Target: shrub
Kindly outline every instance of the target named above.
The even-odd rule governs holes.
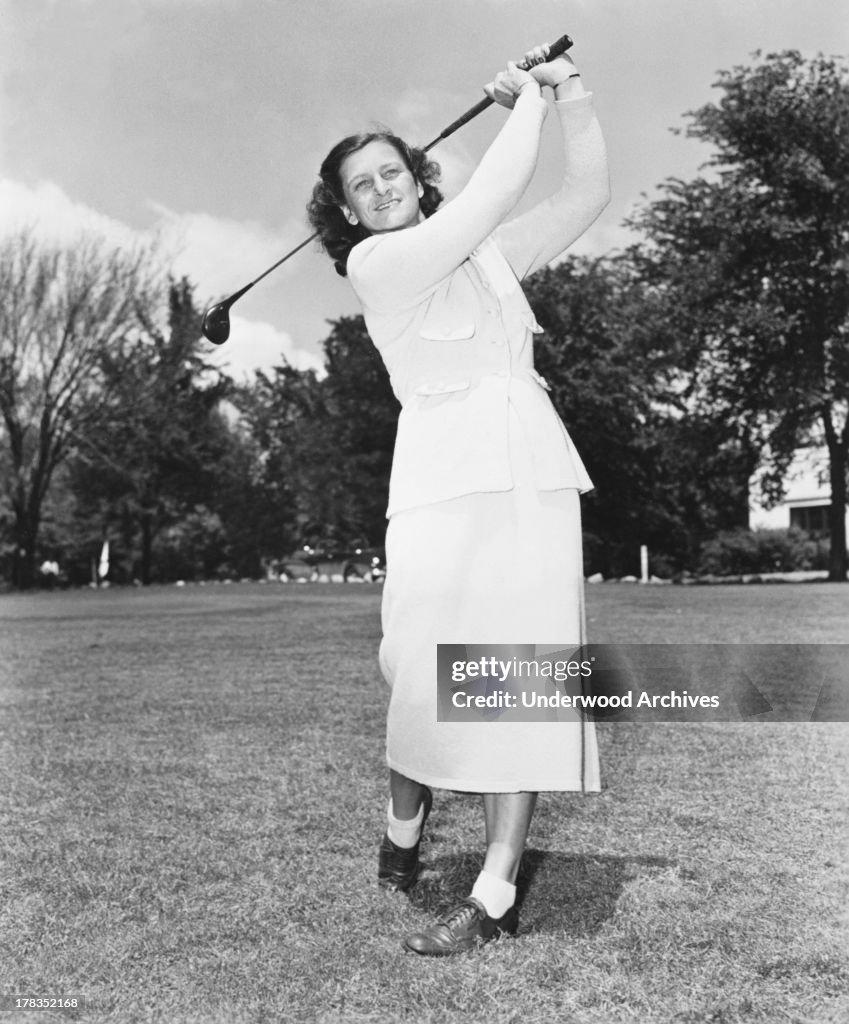
[[[699,564],[699,572],[704,574],[729,575],[807,570],[822,567],[826,544],[813,539],[803,531],[792,527],[788,529],[756,530],[740,529],[722,532],[703,546]]]

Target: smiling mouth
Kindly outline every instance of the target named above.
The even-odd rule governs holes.
[[[390,200],[377,206],[376,211],[381,212],[400,202],[400,199],[394,198]]]

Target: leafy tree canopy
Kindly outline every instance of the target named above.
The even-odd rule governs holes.
[[[687,393],[692,409],[710,409],[736,424],[739,436],[761,453],[768,495],[776,499],[793,450],[810,441],[824,441],[829,450],[832,497],[832,579],[846,579],[845,521],[849,394],[849,70],[842,60],[822,57],[806,60],[792,50],[719,74],[720,100],[691,113],[686,134],[710,144],[715,149],[701,176],[689,182],[668,180],[657,198],[640,209],[631,223],[648,238],[633,254],[642,276],[666,297],[669,322],[676,324],[689,350],[680,363],[688,374]]]

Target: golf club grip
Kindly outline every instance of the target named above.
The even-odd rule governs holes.
[[[426,152],[440,141],[448,137],[495,102],[487,96],[467,111],[443,130],[437,138],[422,149]],[[573,40],[565,33],[549,47],[546,61],[552,60],[564,53],[573,46]],[[518,66],[525,68],[524,64]]]

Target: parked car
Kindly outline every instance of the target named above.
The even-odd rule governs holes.
[[[386,575],[385,549],[381,547],[359,548],[344,555],[343,574],[346,581],[357,578],[370,582],[382,582]]]
[[[320,549],[305,546],[290,555],[269,564],[270,574],[284,582],[329,581],[352,581],[381,582],[385,576],[385,551],[382,547],[356,548],[340,550]]]
[[[312,556],[308,551],[303,550],[271,563],[272,574],[282,582],[308,582],[317,578],[318,572]]]

